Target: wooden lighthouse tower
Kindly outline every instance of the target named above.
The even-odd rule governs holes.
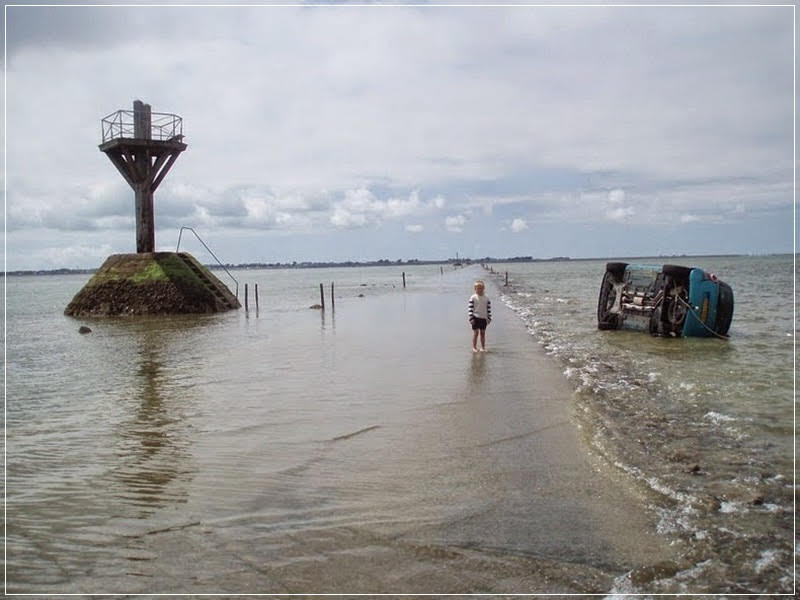
[[[186,252],[155,252],[154,193],[186,146],[183,142],[182,118],[173,114],[153,113],[149,105],[136,99],[132,111],[119,110],[102,119],[102,143],[99,147],[109,158],[135,192],[136,253],[111,255],[67,306],[64,314],[75,317],[95,317],[129,315],[152,315],[190,313],[213,313],[239,308],[237,281],[235,295],[207,268]]]
[[[109,158],[135,192],[136,253],[155,252],[155,233],[153,199],[154,193],[178,157],[188,147],[183,141],[182,118],[174,114],[152,113],[150,105],[136,99],[133,104],[133,111],[119,110],[102,119],[103,142],[99,147]]]

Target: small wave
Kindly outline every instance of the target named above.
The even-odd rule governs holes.
[[[704,415],[704,419],[706,419],[718,425],[724,423],[732,422],[736,420],[735,418],[725,414],[712,411],[710,411]]]
[[[771,566],[777,564],[781,553],[780,551],[773,549],[769,549],[761,552],[761,557],[754,565],[754,569],[756,573],[760,573]]]
[[[727,514],[736,513],[743,513],[748,512],[746,507],[742,503],[729,501],[722,501],[720,505],[719,512]]]

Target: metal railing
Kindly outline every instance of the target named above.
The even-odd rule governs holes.
[[[124,138],[135,139],[134,126],[134,110],[118,110],[105,117],[101,121],[103,143],[115,139]],[[152,112],[150,116],[150,139],[161,141],[169,140],[183,135],[182,118],[174,114]]]
[[[216,260],[219,265],[235,283],[235,295],[238,301],[238,292],[239,286],[238,282],[223,264],[211,250],[193,228],[185,226],[182,226],[180,230],[176,249],[176,253],[179,252],[183,231],[188,230],[192,232],[198,240],[209,253]]]

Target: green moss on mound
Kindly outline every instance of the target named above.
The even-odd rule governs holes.
[[[120,281],[127,280],[137,284],[150,282],[180,279],[189,282],[200,282],[198,277],[179,257],[176,253],[163,253],[156,253],[112,255],[89,281],[86,286],[97,286],[110,281]]]

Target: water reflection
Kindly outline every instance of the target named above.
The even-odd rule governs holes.
[[[180,384],[181,362],[185,357],[177,356],[171,342],[183,331],[160,327],[163,323],[145,321],[125,332],[133,339],[133,358],[132,401],[130,405],[130,418],[123,420],[118,427],[115,454],[118,459],[118,466],[114,471],[115,479],[123,486],[116,491],[125,504],[136,509],[135,517],[144,518],[171,503],[187,501],[186,485],[193,471],[188,463],[190,439],[184,413],[188,396]]]
[[[332,306],[330,310],[330,318],[328,324],[328,319],[326,319],[326,310],[320,310],[321,322],[320,327],[322,332],[325,332],[327,328],[335,332],[336,326],[335,311],[335,307]]]
[[[480,352],[478,353],[473,353],[472,356],[471,366],[469,374],[469,383],[471,388],[483,385],[486,374],[486,358],[485,353]]]

